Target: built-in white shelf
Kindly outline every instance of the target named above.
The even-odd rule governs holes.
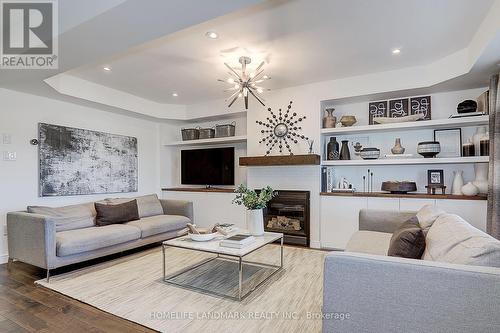
[[[247,143],[247,136],[245,135],[243,136],[235,136],[229,137],[215,138],[195,140],[180,141],[167,143],[163,144],[165,146],[187,146],[210,145],[227,144],[236,143]]]
[[[460,118],[451,118],[441,119],[422,121],[406,122],[387,124],[368,125],[334,128],[321,129],[321,135],[347,135],[363,133],[380,132],[390,132],[404,130],[404,131],[411,130],[437,129],[487,125],[489,122],[489,115],[483,116],[476,116]]]
[[[325,160],[320,163],[324,166],[353,166],[376,165],[415,165],[438,164],[456,164],[479,163],[485,163],[489,162],[489,156],[476,156],[474,157],[464,157],[442,158],[421,158],[399,159],[389,159],[361,160],[358,159],[354,160]]]

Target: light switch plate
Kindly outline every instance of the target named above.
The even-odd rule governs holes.
[[[3,144],[11,144],[12,142],[12,138],[11,134],[5,133],[3,133],[2,136],[2,140]]]
[[[16,152],[4,151],[3,154],[3,160],[6,161],[15,161],[17,157],[17,156]]]

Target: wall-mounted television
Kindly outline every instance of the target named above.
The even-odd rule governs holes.
[[[234,147],[226,148],[199,149],[189,150],[181,150],[181,183],[187,185],[203,185],[207,186],[214,185],[234,185]]]

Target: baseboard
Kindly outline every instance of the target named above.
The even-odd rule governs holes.
[[[321,247],[321,243],[318,241],[311,241],[310,244],[310,248],[320,249]]]
[[[336,251],[343,251],[346,249],[340,248],[334,244],[326,242],[322,242],[320,248],[322,249]]]
[[[8,254],[2,254],[4,255],[0,255],[0,264],[4,264],[8,262]]]

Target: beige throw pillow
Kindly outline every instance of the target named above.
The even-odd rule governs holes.
[[[443,214],[433,223],[428,232],[426,238],[426,247],[422,259],[441,262],[482,266],[500,267],[500,241],[474,227],[458,216],[453,214]]]
[[[433,205],[426,205],[419,210],[416,215],[420,226],[424,232],[425,233],[426,233],[439,216],[446,213],[446,212],[438,208]]]

